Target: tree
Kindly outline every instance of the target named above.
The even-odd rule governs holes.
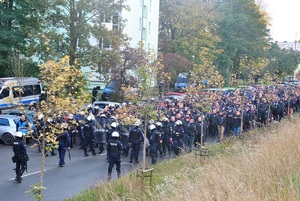
[[[162,64],[161,68],[162,67],[159,71],[158,75],[164,75],[164,77],[168,76],[169,78],[168,80],[170,89],[171,88],[174,87],[176,80],[176,79],[179,74],[179,73],[188,72],[192,65],[187,59],[180,55],[175,53],[164,53],[166,54],[161,54],[159,57],[160,63]],[[158,80],[159,82],[165,80]]]
[[[223,53],[219,55],[218,59],[216,61],[218,68],[222,73],[223,75],[233,73],[238,73],[241,66],[241,60],[246,58],[250,60],[255,60],[263,56],[268,46],[269,34],[269,30],[267,29],[268,23],[265,12],[261,12],[260,8],[256,5],[254,0],[226,0],[219,7],[219,11],[218,30],[221,40],[218,45],[219,49],[223,49]]]
[[[68,112],[72,113],[78,110],[78,108],[82,108],[83,104],[87,101],[88,95],[84,92],[85,84],[83,75],[81,71],[78,67],[69,65],[69,57],[66,56],[57,62],[53,61],[49,61],[41,65],[40,68],[41,73],[40,76],[42,81],[44,85],[47,96],[47,100],[40,103],[38,115],[43,115],[44,123],[41,134],[42,140],[41,147],[42,161],[40,180],[39,184],[32,186],[32,190],[36,199],[40,201],[43,197],[42,192],[44,188],[43,186],[43,182],[45,159],[44,151],[45,149],[45,142],[52,143],[55,148],[57,144],[56,139],[57,135],[62,133],[63,131],[60,124],[49,125],[47,122],[48,119],[56,118],[58,115],[62,115],[63,112]],[[66,89],[74,86],[75,90],[75,94],[71,94]],[[46,126],[49,126],[51,131],[46,131]],[[47,148],[51,149],[52,147]]]
[[[280,49],[280,48],[277,43],[271,43],[271,46],[267,53],[267,58],[269,62],[266,68],[270,73],[271,75],[275,75],[282,78],[282,77],[293,74],[300,62],[300,56],[299,52],[294,51],[291,49]]]
[[[45,9],[48,5],[46,0],[3,0],[0,5],[0,28],[1,26],[0,35],[0,76],[6,76],[9,70],[13,65],[15,55],[23,55],[27,57],[33,56],[28,50],[28,45],[31,41],[32,36],[35,31],[40,31],[41,18],[44,14]],[[36,65],[30,64],[29,67],[33,67]],[[33,61],[27,60],[31,63]]]
[[[200,55],[204,50],[205,52],[210,61],[215,59],[217,55],[221,53],[216,47],[216,45],[219,39],[216,33],[216,25],[215,20],[216,14],[213,8],[215,4],[211,1],[205,1],[189,0],[184,2],[173,0],[163,0],[161,3],[161,7],[167,10],[161,9],[160,18],[159,46],[162,53],[176,53],[182,56],[191,62],[198,64],[201,64],[203,59]]]
[[[70,65],[73,65],[76,59],[84,66],[97,65],[103,58],[107,56],[106,52],[99,51],[105,47],[110,47],[119,46],[123,37],[121,33],[122,27],[122,23],[118,13],[123,7],[123,0],[116,1],[112,0],[91,1],[81,0],[71,0],[69,1],[57,0],[49,6],[41,24],[43,31],[33,36],[34,43],[31,44],[30,50],[37,53],[40,60],[45,61],[48,59],[52,59],[56,60],[66,55],[70,55]],[[117,19],[116,23],[119,27],[115,30],[109,31],[103,23],[112,21]]]

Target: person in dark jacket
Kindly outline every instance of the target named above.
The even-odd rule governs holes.
[[[68,124],[66,123],[62,123],[61,126],[64,130],[64,132],[57,137],[57,141],[59,142],[58,153],[59,151],[59,167],[64,167],[65,163],[64,158],[65,160],[65,157],[66,149],[70,150],[70,140],[68,128]]]
[[[234,114],[231,107],[230,109],[229,107],[228,112],[226,116],[226,133],[227,137],[233,133],[233,129],[234,125],[233,127],[234,121]]]
[[[83,131],[84,149],[84,155],[85,157],[89,156],[87,152],[87,147],[89,146],[91,150],[93,155],[95,156],[96,155],[94,147],[94,142],[95,138],[94,133],[94,122],[93,124],[94,117],[93,115],[89,115],[87,118],[87,122],[86,122],[83,127]]]
[[[118,132],[116,131],[114,131],[111,135],[112,138],[108,140],[107,148],[108,160],[109,164],[108,169],[108,176],[107,181],[110,181],[111,179],[111,175],[114,164],[116,164],[116,168],[118,177],[119,179],[121,175],[121,151],[123,150],[123,146],[119,139],[120,136]]]
[[[170,145],[170,141],[172,130],[172,128],[169,122],[168,123],[168,118],[164,118],[163,127],[162,143],[162,147],[163,155],[167,154],[166,153],[166,147],[170,156],[171,147]]]
[[[171,139],[172,147],[174,151],[174,153],[177,157],[181,151],[183,147],[183,142],[184,130],[182,125],[182,121],[181,120],[177,120],[175,123],[175,128],[174,126],[173,134]]]
[[[192,119],[191,118],[190,123],[188,127],[188,129],[187,136],[188,134],[187,148],[188,152],[191,152],[192,150],[195,138],[195,137],[197,134],[197,130],[194,119]]]
[[[239,111],[238,110],[234,116],[234,121],[233,126],[234,136],[236,137],[240,134],[241,130],[241,116]]]
[[[150,145],[150,152],[151,160],[152,158],[151,164],[155,164],[156,162],[156,160],[158,155],[157,151],[159,150],[157,148],[160,143],[161,135],[160,131],[159,133],[155,125],[153,124],[149,126],[151,127],[149,128],[151,133],[150,132],[150,137],[149,141]]]
[[[129,161],[131,164],[134,158],[136,163],[140,162],[138,160],[138,159],[140,148],[141,143],[144,141],[144,135],[142,131],[139,127],[140,126],[140,122],[138,121],[136,121],[134,125],[135,127],[132,129],[131,130],[129,134],[128,142],[131,147],[130,161]]]
[[[13,144],[13,150],[14,154],[13,158],[13,162],[16,163],[16,169],[15,167],[16,176],[15,180],[19,183],[21,183],[22,179],[21,177],[25,170],[27,170],[27,162],[29,159],[26,149],[26,144],[22,141],[23,133],[19,131],[15,135],[14,143]]]

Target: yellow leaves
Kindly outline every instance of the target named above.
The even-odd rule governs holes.
[[[44,120],[52,120],[52,118],[57,118],[60,114],[61,118],[69,111],[73,112],[78,110],[78,108],[82,108],[84,103],[88,96],[88,94],[84,92],[84,87],[85,79],[80,69],[75,66],[69,66],[69,57],[67,56],[57,61],[49,61],[45,63],[40,66],[40,76],[43,83],[44,89],[47,94],[47,100],[40,103],[40,111],[44,116]],[[57,145],[56,135],[60,134],[64,131],[61,128],[60,122],[53,125],[52,124],[48,125],[50,130],[51,131],[41,134],[45,136],[46,143]],[[71,95],[71,88],[74,92],[75,96]]]

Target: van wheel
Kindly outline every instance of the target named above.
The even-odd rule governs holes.
[[[4,135],[3,133],[2,140],[3,141],[5,145],[12,145],[14,140],[14,139],[13,135],[9,133],[5,133]]]

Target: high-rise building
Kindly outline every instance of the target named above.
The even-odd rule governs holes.
[[[124,25],[123,33],[127,35],[129,39],[129,47],[136,48],[142,41],[146,50],[152,50],[157,53],[158,45],[158,40],[159,18],[159,0],[127,0],[123,3],[130,9],[123,9],[120,11],[116,11],[112,18],[108,19],[103,18],[103,25],[110,30],[119,29],[120,27],[121,19]],[[103,47],[106,48],[105,43],[103,43]]]

